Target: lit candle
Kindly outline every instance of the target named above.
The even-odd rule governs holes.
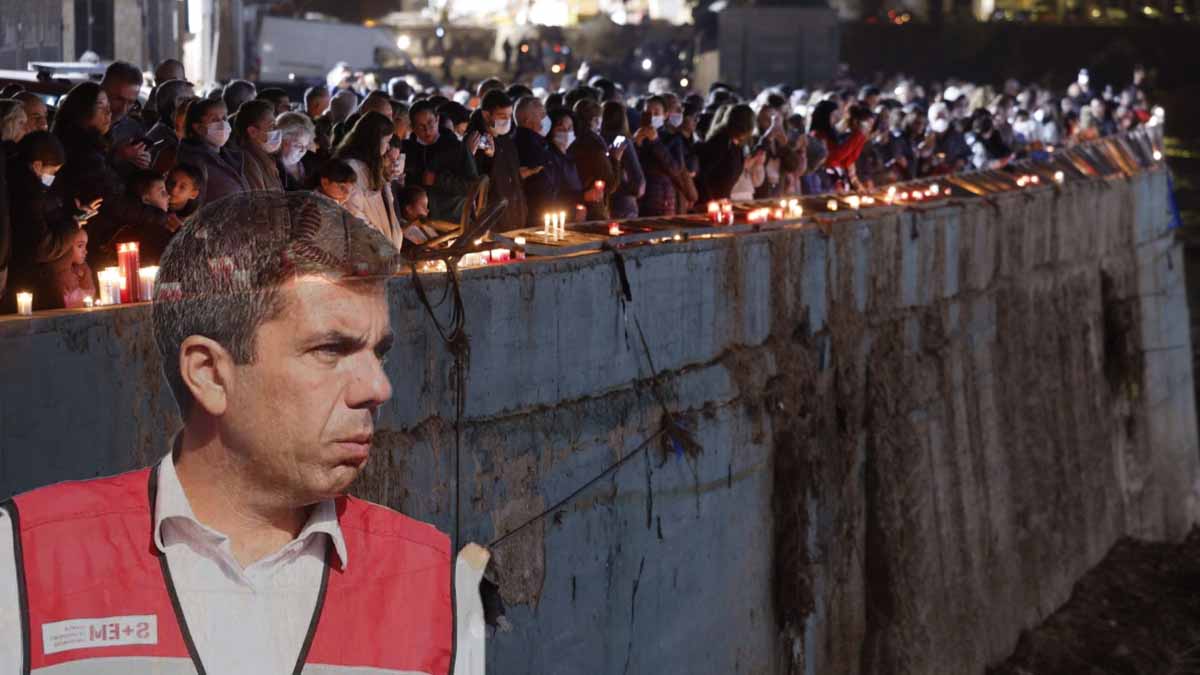
[[[900,201],[904,201],[908,199],[909,195],[910,194],[906,191],[900,193],[899,198]]]
[[[559,214],[558,226],[560,238],[565,238],[565,227],[567,212],[562,210]]]
[[[596,180],[594,184],[594,188],[602,193],[605,189],[605,182],[602,180]]]
[[[126,242],[118,244],[118,265],[122,280],[120,297],[122,303],[138,302],[140,289],[138,285],[139,255],[139,247],[137,242]]]
[[[159,268],[155,266],[140,268],[138,275],[139,279],[139,287],[140,297],[144,300],[152,300],[153,287]]]
[[[875,204],[875,199],[870,196],[866,196],[862,198],[862,204],[865,206],[869,206]]]
[[[544,226],[542,234],[547,237],[549,237],[551,233],[552,221],[552,215],[547,212],[544,216]]]
[[[1018,177],[1016,182],[1019,187],[1024,187],[1028,184],[1028,180],[1026,176]]]
[[[610,236],[618,236],[622,234],[619,224],[614,222],[609,225],[608,232]]]
[[[24,316],[30,316],[32,313],[32,302],[33,298],[32,293],[26,292],[19,292],[16,294],[18,310],[18,314]]]
[[[897,190],[895,186],[890,186],[887,191],[885,198],[885,203],[891,204],[896,198],[897,194]]]
[[[89,309],[94,307],[94,300],[92,296],[85,296],[83,299],[84,306]]]
[[[100,271],[99,277],[102,305],[114,305],[120,303],[121,280],[120,272],[118,267],[108,267]]]
[[[727,224],[732,225],[735,219],[732,202],[725,201],[721,203],[722,218]]]
[[[774,210],[774,220],[784,220],[784,209],[781,207]]]
[[[1054,173],[1054,178],[1055,182],[1062,184],[1065,180],[1065,175],[1063,171],[1059,170]]]
[[[675,234],[673,238],[673,240],[677,242],[682,241],[683,238],[681,234]]]
[[[827,201],[826,207],[828,211],[833,212],[838,211],[838,203],[835,199],[831,199]]]
[[[526,239],[522,236],[517,236],[514,240],[515,247],[514,256],[517,260],[524,260],[526,256],[525,248],[526,244]]]
[[[1163,156],[1160,150],[1154,150],[1152,155],[1154,160],[1157,161],[1161,161]]]
[[[715,201],[709,201],[707,205],[707,211],[710,222],[720,222],[721,206],[719,202]]]
[[[1028,178],[1030,178],[1030,183],[1036,185],[1040,183],[1040,177],[1036,175],[1032,175]]]
[[[911,193],[912,198],[916,201],[920,201],[924,198],[924,194],[919,191],[915,191]]]
[[[847,198],[848,203],[852,209],[858,209],[860,206],[860,197],[856,195],[852,195]]]

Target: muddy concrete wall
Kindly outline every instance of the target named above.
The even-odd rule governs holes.
[[[467,271],[461,288],[471,345],[457,493],[454,480],[454,365],[406,278],[390,285],[397,345],[388,366],[396,394],[381,415],[378,451],[358,489],[361,494],[451,530],[457,494],[463,539],[489,542],[572,493],[625,453],[652,439],[649,448],[545,518],[495,547],[508,621],[488,642],[491,673],[976,673],[1008,654],[1020,632],[1066,600],[1074,581],[1122,536],[1178,538],[1197,520],[1200,469],[1181,250],[1169,234],[1166,175],[1155,171],[1130,179],[1099,180],[857,218],[851,213],[827,232],[812,228],[643,248],[624,252],[633,301],[623,305],[613,256],[607,254]],[[134,466],[161,455],[177,420],[151,340],[146,306],[0,321],[0,494]],[[664,407],[698,444],[695,456],[662,445]]]

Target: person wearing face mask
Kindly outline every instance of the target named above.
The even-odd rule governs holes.
[[[524,193],[523,180],[537,172],[537,168],[522,168],[512,133],[513,121],[513,103],[503,91],[497,89],[486,92],[469,130],[479,135],[480,142],[474,152],[474,159],[480,174],[489,176],[488,209],[501,200],[507,200],[507,205],[494,229],[499,232],[522,228],[527,224],[528,212]],[[472,146],[472,140],[468,140],[468,148]]]
[[[527,205],[526,225],[532,227],[537,226],[543,214],[549,211],[549,200],[556,190],[552,172],[547,172],[546,168],[550,161],[551,121],[542,102],[535,97],[527,96],[517,102],[514,112],[518,126],[514,134],[514,143],[517,149],[520,166],[524,175],[523,188]],[[573,136],[561,139],[569,144]]]
[[[646,101],[641,120],[642,124],[634,134],[633,140],[646,180],[646,191],[639,203],[639,212],[642,217],[671,216],[676,214],[678,205],[675,176],[683,171],[682,156],[671,152],[666,143],[665,125],[666,121],[665,102],[661,96],[653,96]]]
[[[54,180],[53,190],[67,207],[98,204],[100,210],[89,222],[88,260],[99,269],[113,263],[117,252],[104,249],[117,229],[129,224],[176,229],[182,224],[178,218],[126,197],[123,182],[108,160],[108,143],[106,136],[112,117],[107,96],[97,83],[85,82],[75,86],[59,104],[52,131],[62,144],[66,154],[66,161]]]
[[[617,220],[639,218],[639,209],[638,202],[645,193],[646,185],[644,173],[636,152],[624,152],[619,160],[620,168],[620,182],[616,190],[610,197],[609,204],[611,217]],[[602,105],[601,120],[601,136],[610,148],[616,145],[618,138],[623,146],[633,135],[630,131],[626,106],[618,101],[607,101]]]
[[[249,191],[250,187],[245,177],[242,153],[227,146],[232,130],[227,118],[227,110],[223,101],[219,99],[202,99],[190,105],[185,121],[186,134],[179,147],[178,161],[204,167],[207,175],[199,201],[202,206],[232,194]]]
[[[257,99],[243,104],[237,117],[234,133],[234,137],[243,156],[243,169],[247,184],[251,190],[266,190],[283,191],[283,182],[275,156],[282,144],[282,132],[275,127],[275,104],[270,101]]]
[[[350,213],[366,222],[386,237],[398,251],[402,248],[404,238],[394,202],[394,196],[389,184],[390,170],[387,156],[391,150],[391,140],[393,136],[393,123],[389,116],[374,112],[368,112],[362,115],[335,151],[334,158],[344,161],[354,170],[356,177],[355,185],[343,205]]]
[[[12,313],[16,311],[15,292],[33,289],[36,279],[37,259],[45,257],[47,251],[41,250],[52,232],[77,229],[78,225],[55,191],[51,190],[55,178],[65,161],[65,150],[56,137],[45,131],[36,131],[22,137],[8,166],[8,183],[5,195],[11,204],[12,227],[8,273],[8,289],[0,300],[0,313]]]
[[[280,166],[284,189],[289,191],[311,189],[314,184],[313,175],[319,162],[309,147],[314,147],[315,129],[313,122],[303,113],[287,112],[278,116],[275,121],[276,128],[281,134],[281,144],[276,156]]]
[[[589,187],[590,196],[600,198],[585,200],[588,220],[605,220],[609,219],[608,197],[615,193],[621,183],[621,159],[629,146],[628,142],[611,147],[600,134],[602,109],[599,103],[589,96],[576,101],[573,113],[573,129],[576,135],[574,142],[570,145],[567,154],[577,171],[582,184]],[[603,191],[595,191],[596,181],[603,181]]]
[[[929,129],[935,137],[933,152],[922,174],[934,175],[954,173],[965,169],[971,158],[971,150],[965,139],[964,135],[952,121],[949,107],[943,102],[935,102],[928,109]]]
[[[547,197],[546,204],[550,211],[563,211],[572,212],[576,204],[590,204],[602,202],[607,192],[582,181],[576,165],[567,151],[575,143],[575,119],[567,109],[557,108],[548,115],[551,124],[548,160],[545,171],[550,177],[555,190]]]
[[[435,105],[427,100],[415,102],[409,113],[413,131],[411,137],[402,143],[405,156],[405,184],[423,187],[427,192],[431,217],[437,220],[456,222],[460,221],[466,196],[479,175],[472,157],[466,146],[451,134],[441,132]]]

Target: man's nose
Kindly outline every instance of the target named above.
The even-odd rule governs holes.
[[[347,393],[347,406],[353,409],[373,409],[382,405],[392,397],[392,387],[383,367],[383,361],[373,353],[367,352],[357,359],[354,367],[353,382]]]

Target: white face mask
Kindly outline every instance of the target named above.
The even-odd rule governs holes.
[[[41,181],[44,186],[49,187],[54,183],[56,175],[52,174],[43,174],[39,176]]]
[[[554,134],[554,142],[560,151],[564,152],[575,142],[575,135],[573,131],[567,132],[558,132]]]
[[[601,130],[601,119],[596,117],[591,123],[591,129],[594,133],[599,134]]]
[[[501,120],[495,120],[493,123],[492,129],[495,135],[503,135],[507,134],[511,127],[511,119],[503,119]]]
[[[949,121],[943,118],[938,118],[930,121],[930,129],[935,133],[940,134],[946,132],[949,127]]]
[[[266,142],[262,144],[262,150],[268,154],[273,154],[279,150],[282,142],[282,131],[277,129],[268,133]]]
[[[401,153],[396,161],[392,164],[392,172],[394,176],[399,176],[403,174],[405,170],[406,160],[406,154]]]
[[[548,116],[544,116],[541,121],[541,125],[540,136],[547,136],[552,128],[552,123]]]
[[[664,123],[664,117],[661,115],[656,115],[651,117],[650,123],[652,128],[656,130],[661,128]]]
[[[682,126],[683,120],[683,113],[671,113],[668,117],[668,122],[672,127],[677,128]]]
[[[205,140],[211,144],[219,148],[223,147],[227,142],[231,132],[231,127],[227,120],[210,124],[206,127],[205,136]]]
[[[293,146],[290,150],[281,157],[283,164],[288,167],[294,166],[299,164],[306,152],[306,148],[302,146]]]

